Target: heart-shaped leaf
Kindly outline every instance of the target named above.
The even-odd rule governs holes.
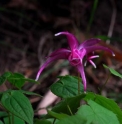
[[[55,124],[89,124],[85,122],[87,121],[81,117],[83,116],[77,115],[72,115],[74,116],[70,116],[66,118],[62,119]]]
[[[93,100],[94,101],[105,108],[111,111],[115,114],[116,114],[120,123],[122,123],[122,111],[118,105],[116,105],[118,104],[114,102],[114,101],[103,96],[92,93],[89,92],[89,94],[88,92],[84,98],[85,101],[89,100]]]
[[[88,103],[88,105],[85,105],[81,106],[76,114],[77,114],[79,115],[87,120],[87,124],[92,124],[90,123],[97,124],[120,124],[117,117],[116,118],[116,114],[115,114],[111,111],[103,107],[95,102],[91,100],[89,100]]]
[[[58,77],[61,78],[55,83],[51,86],[51,91],[56,95],[62,98],[67,98],[72,97],[78,95],[78,81],[82,82],[80,81],[82,80],[77,78],[77,77],[70,76],[66,75],[68,76],[62,76]],[[83,85],[84,84],[80,83],[80,93],[83,93],[84,89],[83,91]]]

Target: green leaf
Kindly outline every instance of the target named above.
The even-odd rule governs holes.
[[[85,97],[84,98],[86,101],[91,99],[92,100],[94,101],[105,108],[111,111],[115,114],[116,114],[120,123],[122,123],[122,112],[120,108],[117,104],[118,103],[116,103],[112,100],[107,98],[100,95],[99,95],[92,93],[87,93]]]
[[[64,100],[63,100],[54,106],[51,111],[53,111],[57,113],[64,113],[70,115],[72,114],[70,113],[72,112],[73,115],[77,110],[80,105],[80,102],[82,98],[84,98],[85,95],[83,93],[82,95],[73,97],[72,98],[68,98]],[[70,107],[70,110],[69,109]],[[71,112],[70,111],[71,110]]]
[[[67,98],[72,97],[78,95],[78,78],[71,76],[67,76],[69,75],[65,76],[61,76],[59,77],[60,79],[55,83],[51,86],[51,91],[56,95],[63,98]],[[83,85],[84,84],[80,83],[80,91],[82,94],[84,90],[83,89]],[[81,80],[80,81],[81,83]]]
[[[80,107],[77,113],[79,115],[87,120],[87,124],[93,123],[96,124],[120,124],[116,116],[116,114],[115,114],[111,111],[103,107],[95,102],[91,100],[89,100],[88,103],[88,105],[84,105]]]
[[[29,81],[28,82],[36,83],[38,82],[32,79],[26,78],[25,79],[24,75],[23,75],[19,73],[14,73],[10,75],[7,79],[9,82],[19,89],[25,84],[25,82]]]
[[[8,113],[6,112],[0,111],[0,118],[8,116]]]
[[[33,92],[21,90],[18,90],[24,94],[29,95],[33,95],[37,96],[42,97],[41,95]]]
[[[63,114],[61,114],[51,111],[48,110],[48,114],[53,117],[60,120],[61,119],[68,117],[70,116],[66,114],[61,113]]]
[[[57,124],[87,124],[85,119],[81,118],[83,117],[78,115],[72,115],[74,116],[70,116],[61,120],[56,123]]]
[[[28,123],[31,124],[33,124],[33,117],[34,115],[32,107],[30,103],[30,102],[27,97],[26,97],[19,91],[14,90],[16,91],[11,91],[3,94],[2,99],[1,97],[1,102],[5,109],[14,115],[22,119]]]
[[[14,121],[14,124],[25,124],[25,122],[19,118],[15,116],[13,117]],[[6,124],[10,124],[9,121],[9,117],[5,117],[7,118],[4,118],[4,123]],[[12,120],[12,116],[10,116],[11,121]]]
[[[117,41],[122,42],[122,38],[116,37],[109,37],[105,35],[98,35],[94,37],[97,38],[104,40],[103,41],[109,40],[113,41]]]
[[[26,78],[22,79],[27,82],[29,82],[33,83],[38,84],[38,82],[32,79],[28,78]]]
[[[112,74],[121,78],[122,78],[122,74],[119,73],[113,69],[103,64],[103,66],[108,69],[109,69],[109,70],[111,73]]]
[[[1,122],[0,120],[0,124],[3,124],[2,120]]]
[[[34,124],[53,124],[49,121],[44,119],[40,120],[39,119],[35,119],[34,122]]]
[[[2,85],[7,79],[11,74],[10,72],[6,72],[1,76],[0,77],[0,85]]]
[[[83,94],[78,96],[77,96],[65,99],[60,102],[53,107],[51,111],[55,112],[60,114],[61,113],[69,115],[75,114],[77,110],[80,105],[81,98],[82,99],[83,99],[85,95]],[[51,118],[52,116],[51,117],[48,113],[45,117],[47,118]]]
[[[21,74],[17,73],[13,73],[12,75],[11,73],[11,77],[10,75],[7,80],[16,87],[20,89],[24,84],[26,82],[22,79],[24,79],[24,76]]]

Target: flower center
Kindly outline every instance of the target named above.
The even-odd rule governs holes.
[[[82,60],[85,54],[83,53],[85,53],[84,49],[80,50],[76,49],[73,49],[68,59],[71,65],[74,66],[75,66],[81,63],[82,65]]]

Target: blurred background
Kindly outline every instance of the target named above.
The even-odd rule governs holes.
[[[122,74],[122,0],[1,0],[0,3],[0,75],[7,71],[18,72],[23,74],[29,78],[35,79],[35,78],[40,66],[45,62],[47,56],[53,51],[59,48],[68,48],[67,40],[65,36],[54,37],[54,34],[63,31],[68,31],[74,34],[80,42],[90,38],[98,38],[102,39],[101,44],[108,47],[112,49],[116,55],[115,57],[106,52],[97,52],[100,56],[95,62],[97,66],[97,69],[94,69],[89,63],[85,68],[86,76],[88,84],[88,90],[98,93],[100,88],[102,90],[101,94],[116,100],[121,106],[122,98],[122,79],[111,75],[108,70],[104,68],[102,64],[105,64],[113,68]],[[57,76],[67,74],[78,76],[77,70],[70,66],[67,61],[60,60],[52,64],[45,69],[39,79],[40,85],[35,85],[28,82],[22,89],[35,92],[44,95],[48,92],[49,86],[57,80]],[[41,98],[36,97],[29,97],[35,109],[39,106]],[[6,86],[1,86],[0,90],[2,91],[6,90]],[[52,103],[56,101],[56,99],[54,99]],[[107,82],[105,86],[104,85],[107,79]]]

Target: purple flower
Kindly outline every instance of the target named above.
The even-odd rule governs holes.
[[[69,46],[69,49],[62,48],[57,50],[50,54],[50,55],[47,59],[45,63],[43,64],[38,72],[36,79],[37,81],[39,77],[44,68],[50,64],[52,62],[59,59],[64,59],[68,60],[71,65],[76,67],[76,68],[81,75],[83,84],[84,86],[84,90],[86,93],[86,79],[84,69],[84,65],[83,60],[85,56],[86,58],[85,66],[87,61],[90,62],[96,69],[96,66],[94,62],[91,60],[100,56],[96,55],[94,55],[94,51],[97,50],[104,50],[109,52],[112,53],[113,56],[115,56],[115,55],[111,50],[106,47],[104,47],[96,44],[100,42],[100,39],[91,39],[87,40],[80,44],[76,38],[75,36],[68,32],[61,32],[56,34],[55,35],[55,36],[62,35],[66,35],[67,37],[68,42]]]

